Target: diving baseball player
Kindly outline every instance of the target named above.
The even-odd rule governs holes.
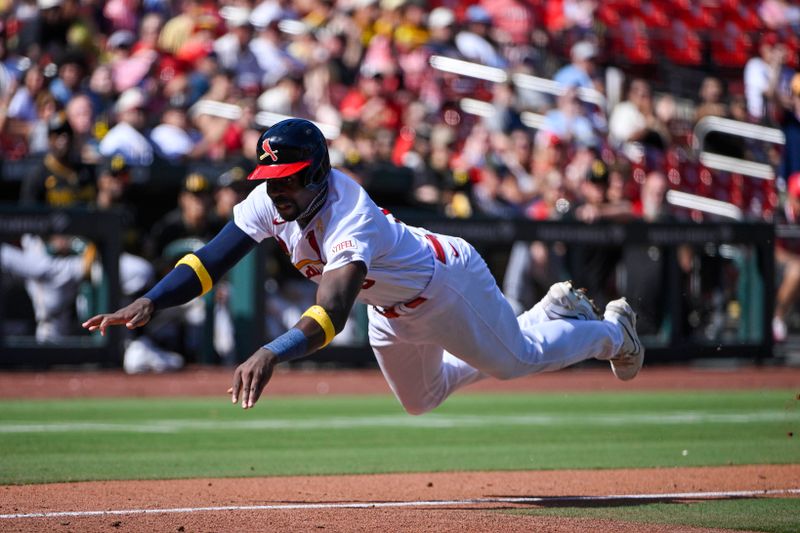
[[[610,361],[614,374],[624,381],[635,377],[643,364],[644,350],[636,332],[636,315],[624,298],[610,302],[600,320],[587,297],[568,282],[554,284],[543,301],[516,318],[479,253],[465,240],[405,225],[377,206],[354,180],[330,166],[326,139],[313,123],[298,118],[278,122],[261,135],[257,148],[258,166],[248,178],[265,181],[234,209],[234,219],[206,246],[180,260],[174,269],[143,297],[112,314],[101,314],[82,324],[92,332],[123,323],[130,329],[145,325],[157,309],[181,304],[208,291],[230,268],[263,239],[274,238],[302,274],[317,285],[316,305],[310,307],[294,327],[259,349],[234,371],[231,401],[253,408],[278,363],[304,357],[327,345],[342,328],[356,299],[369,305],[369,340],[384,376],[407,413],[422,414],[440,405],[453,391],[487,376],[505,380],[537,372],[553,371],[590,358]]]

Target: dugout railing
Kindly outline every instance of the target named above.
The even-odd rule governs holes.
[[[406,223],[465,238],[483,253],[500,284],[508,255],[513,243],[538,241],[577,250],[583,246],[656,250],[666,259],[663,281],[648,289],[651,295],[664,301],[663,317],[656,331],[644,337],[651,363],[725,357],[762,361],[774,355],[770,327],[775,291],[773,246],[776,228],[767,223],[662,223],[594,224],[477,219],[457,220],[397,211],[396,215]],[[103,278],[93,289],[95,312],[116,309],[120,299],[117,259],[121,250],[120,219],[112,214],[74,210],[46,211],[8,206],[0,209],[0,240],[11,242],[24,233],[46,234],[65,233],[80,235],[97,243],[103,267]],[[8,294],[0,294],[0,367],[43,367],[86,364],[114,366],[121,365],[124,330],[112,327],[106,336],[80,334],[57,344],[37,344],[33,338],[8,333],[6,317],[18,302],[8,300]],[[241,361],[264,341],[264,324],[266,263],[267,251],[262,245],[231,277],[236,335],[236,357]],[[356,365],[372,365],[373,358],[366,339],[366,327],[360,327],[359,334],[346,345],[333,345],[316,356],[314,361]],[[717,265],[711,276],[696,276],[695,280],[681,268],[675,251],[681,248],[691,250],[697,263],[705,262]],[[781,236],[792,237],[798,231],[792,227],[777,227]],[[366,321],[363,307],[355,311],[355,320]],[[687,297],[693,286],[700,300]],[[704,282],[719,291],[702,290]],[[705,307],[707,317],[702,317],[697,307]],[[639,266],[627,264],[627,272]],[[215,362],[210,356],[199,362]]]

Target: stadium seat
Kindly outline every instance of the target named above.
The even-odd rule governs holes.
[[[637,17],[632,17],[623,20],[619,28],[612,37],[612,47],[630,63],[636,65],[643,65],[656,63],[652,51],[650,41],[646,26],[641,18]]]
[[[690,27],[683,18],[673,19],[668,37],[664,42],[663,49],[667,58],[674,63],[681,65],[688,65],[692,66],[701,64],[703,60],[703,43],[697,31]]]
[[[647,27],[651,30],[661,30],[669,28],[671,23],[665,4],[660,2],[649,1],[647,2],[643,2],[640,7],[640,14]]]
[[[694,30],[709,31],[715,31],[716,27],[716,17],[717,9],[694,1],[678,1],[679,7],[674,14],[675,18],[679,18],[690,28]]]
[[[743,68],[750,56],[752,44],[750,38],[737,23],[732,20],[725,21],[721,32],[714,34],[710,39],[711,55],[713,63],[719,66],[728,67]]]

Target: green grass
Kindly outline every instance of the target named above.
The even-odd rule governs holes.
[[[795,533],[800,530],[800,507],[797,499],[744,499],[740,500],[719,500],[688,503],[664,503],[599,507],[565,507],[517,511],[513,513],[541,516],[553,516],[600,519],[655,524],[668,524],[710,528],[720,528],[777,533]]]
[[[455,395],[433,413],[416,418],[403,413],[394,399],[387,396],[284,398],[264,397],[254,410],[245,411],[220,399],[99,399],[0,402],[0,484],[110,479],[137,479],[464,470],[488,470],[684,466],[800,462],[800,407],[795,390],[711,393],[641,393],[473,395]]]

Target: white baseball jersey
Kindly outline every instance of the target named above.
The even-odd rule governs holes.
[[[608,359],[620,349],[623,341],[621,327],[608,321],[548,320],[544,312],[536,307],[516,317],[482,258],[470,244],[459,238],[431,234],[422,229],[406,226],[378,208],[358,184],[339,171],[332,170],[327,201],[304,230],[295,222],[282,221],[262,184],[233,209],[235,224],[258,242],[274,236],[295,265],[309,279],[318,283],[323,273],[362,260],[369,270],[358,300],[371,305],[369,309],[369,339],[381,370],[397,398],[408,412],[419,415],[436,407],[456,389],[488,376],[506,379],[531,373],[556,370],[589,358]]]
[[[339,268],[354,261],[363,261],[368,269],[367,278],[358,298],[363,303],[387,307],[413,299],[421,293],[433,275],[433,260],[422,230],[397,222],[389,213],[382,210],[370,199],[365,190],[348,176],[337,170],[332,170],[329,179],[328,200],[304,230],[297,222],[284,222],[266,192],[266,182],[255,188],[246,199],[234,208],[234,223],[258,243],[268,237],[274,237],[299,271],[310,280],[319,283],[322,273]]]

